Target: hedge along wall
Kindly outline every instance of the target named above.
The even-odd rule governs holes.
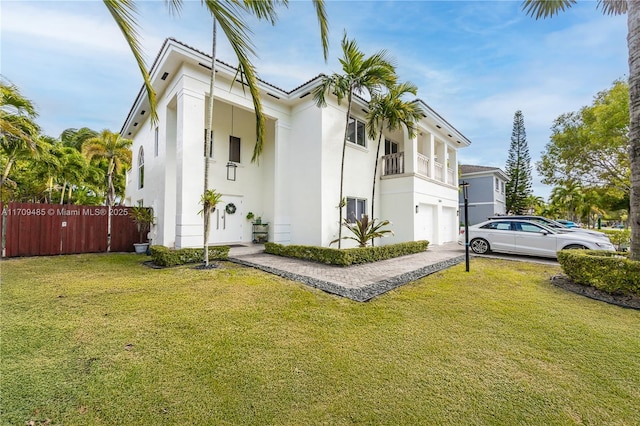
[[[383,260],[410,254],[420,253],[428,249],[429,241],[419,241],[402,243],[385,246],[341,249],[313,246],[289,245],[283,245],[269,242],[265,243],[265,252],[271,254],[294,258],[341,266],[346,266],[354,264],[359,264]]]
[[[153,263],[160,266],[172,266],[202,262],[204,257],[204,248],[196,248],[170,249],[164,246],[155,245],[150,247],[151,255]],[[228,259],[229,250],[229,246],[213,246],[209,248],[209,260],[224,260]]]
[[[629,260],[627,254],[602,251],[580,250],[563,250],[558,253],[558,260],[565,274],[575,282],[584,285],[589,285],[612,294],[640,295],[640,262]]]

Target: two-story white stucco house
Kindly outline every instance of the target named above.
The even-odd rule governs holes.
[[[151,78],[158,95],[158,122],[152,123],[144,90],[139,93],[121,130],[122,135],[133,140],[133,159],[126,190],[126,203],[153,207],[158,221],[152,233],[153,243],[177,248],[203,246],[203,218],[200,214],[205,155],[210,166],[209,187],[224,195],[212,218],[210,244],[247,243],[253,241],[252,224],[245,216],[251,211],[268,225],[268,239],[278,243],[328,246],[338,235],[338,206],[341,161],[346,106],[329,97],[327,108],[315,106],[311,92],[320,82],[319,76],[288,92],[263,81],[259,81],[261,98],[267,119],[267,136],[263,154],[257,163],[250,162],[256,138],[253,105],[249,94],[235,78],[237,69],[218,61],[214,97],[214,141],[205,154],[203,145],[209,90],[211,57],[176,40],[168,39],[162,47],[151,70]],[[415,100],[421,103],[426,115],[419,123],[419,131],[415,138],[408,138],[405,130],[384,134],[385,148],[381,155],[375,205],[375,218],[391,220],[394,236],[382,239],[379,245],[427,238],[433,245],[455,240],[458,227],[458,149],[468,146],[470,141],[421,100]],[[351,135],[346,151],[344,193],[347,200],[346,217],[370,212],[373,174],[377,142],[368,139],[364,131],[367,102],[356,97],[352,110]]]

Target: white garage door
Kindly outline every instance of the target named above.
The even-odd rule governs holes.
[[[458,226],[457,225],[457,209],[448,207],[443,207],[443,216],[441,222],[441,240],[443,243],[446,242],[456,241],[457,239]]]

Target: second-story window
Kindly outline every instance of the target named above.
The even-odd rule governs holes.
[[[230,136],[229,141],[229,161],[231,162],[240,163],[241,139],[237,137]]]
[[[155,127],[154,134],[154,156],[157,157],[159,153],[159,131],[158,127]]]
[[[366,146],[365,127],[365,123],[352,117],[349,118],[347,140],[350,142],[364,147]]]
[[[498,192],[500,188],[499,183],[500,185],[500,182],[498,178],[495,178],[495,191]]]
[[[138,188],[141,189],[144,187],[144,151],[142,147],[140,147],[138,159]]]
[[[385,139],[385,155],[387,155],[394,154],[398,152],[398,143]]]

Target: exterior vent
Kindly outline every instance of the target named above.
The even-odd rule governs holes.
[[[168,72],[164,72],[161,78],[161,80],[166,80],[169,74]]]
[[[301,99],[311,94],[309,93],[311,92],[307,92],[305,93],[299,97]]]
[[[280,97],[279,97],[268,92],[267,91],[267,95],[268,95],[276,99],[280,99]]]

